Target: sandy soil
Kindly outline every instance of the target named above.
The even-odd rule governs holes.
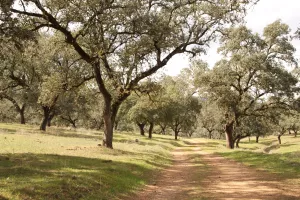
[[[206,153],[201,150],[201,144],[194,144],[189,146],[179,148],[173,152],[173,158],[174,162],[172,166],[162,171],[151,184],[147,185],[141,190],[125,200],[197,200],[195,199],[203,200],[207,199],[224,200],[266,200],[270,199],[275,200],[292,200],[300,199],[300,184],[290,184],[294,181],[283,179],[276,175],[254,169],[239,163],[224,158],[216,155]]]

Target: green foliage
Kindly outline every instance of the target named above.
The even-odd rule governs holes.
[[[194,92],[194,88],[190,88],[191,84],[190,85],[188,79],[183,79],[185,78],[178,76],[180,77],[166,77],[162,82],[164,90],[163,89],[163,94],[161,98],[161,103],[160,112],[164,118],[160,119],[166,124],[177,134],[181,131],[183,134],[191,136],[196,128],[197,115],[200,111],[201,107],[200,103],[197,97],[193,96]]]
[[[223,114],[216,104],[209,102],[205,102],[205,100],[203,101],[201,110],[198,116],[198,120],[199,126],[198,131],[202,132],[204,128],[205,135],[207,135],[210,139],[212,138],[217,139],[217,138],[221,139],[221,135],[222,135],[224,131],[223,124],[224,124],[223,120]]]
[[[222,44],[219,50],[224,55],[224,59],[220,60],[212,70],[207,70],[196,80],[202,96],[216,103],[229,117],[233,119],[238,127],[241,126],[240,130],[244,136],[250,127],[259,125],[263,130],[263,122],[267,120],[272,121],[279,112],[285,110],[289,109],[288,105],[292,103],[294,95],[298,90],[297,83],[297,79],[289,72],[284,68],[285,64],[294,63],[294,48],[290,42],[288,25],[276,21],[265,28],[263,36],[255,34],[244,26],[236,27],[227,29],[222,39]],[[249,120],[254,120],[249,124]],[[237,135],[241,133],[236,132]]]
[[[1,11],[7,16],[14,15],[17,20],[24,24],[27,30],[40,31],[46,31],[52,35],[54,31],[63,35],[62,41],[70,45],[85,62],[94,73],[98,88],[105,101],[103,117],[106,127],[104,142],[112,149],[113,127],[119,107],[138,86],[140,81],[155,73],[169,62],[175,55],[184,53],[194,55],[200,54],[205,51],[204,46],[217,37],[217,32],[221,31],[228,25],[242,21],[247,7],[257,0],[219,1],[194,1],[182,0],[171,1],[165,0],[160,2],[133,0],[135,1],[73,1],[51,0],[44,1],[36,0],[29,0],[24,2],[20,0],[15,0],[8,4],[2,4]]]
[[[63,78],[61,74],[57,73],[54,73],[47,77],[44,77],[45,80],[43,82],[41,86],[41,93],[39,97],[38,104],[39,102],[42,106],[49,107],[53,107],[57,100],[57,97],[63,93],[64,78]]]

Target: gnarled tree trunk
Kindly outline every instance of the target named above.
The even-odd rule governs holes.
[[[174,132],[175,136],[175,140],[178,140],[178,137],[181,130],[181,124],[179,120],[176,120],[174,125],[173,125],[172,129]]]
[[[118,130],[119,121],[115,121],[114,130]]]
[[[153,122],[149,122],[149,126],[150,124],[149,129],[149,136],[148,136],[151,140],[153,131],[154,125],[154,123]]]
[[[26,123],[25,118],[25,112],[26,104],[24,104],[20,107],[17,101],[13,98],[5,94],[2,94],[1,97],[6,99],[11,102],[14,106],[16,110],[20,115],[20,122],[21,124],[25,124]]]
[[[48,119],[47,126],[50,127],[51,127],[52,124],[51,123],[55,115],[54,111],[52,114],[51,113]]]
[[[235,143],[236,143],[236,148],[239,148],[239,143],[241,139],[241,136],[239,134],[238,136]]]
[[[25,124],[26,123],[25,118],[25,104],[19,109],[20,117],[20,122],[21,124]]]
[[[160,126],[162,135],[166,135],[166,130],[167,126],[162,124],[158,125]]]
[[[285,132],[286,129],[284,128],[282,128],[278,136],[278,141],[280,145],[281,143],[281,137]]]
[[[177,130],[174,131],[175,135],[175,140],[178,140],[179,131]]]
[[[52,109],[46,106],[42,106],[43,112],[44,115],[40,126],[40,130],[45,131],[46,131],[46,127],[48,122],[51,110]]]
[[[209,139],[212,139],[212,134],[213,130],[208,130],[209,134],[208,135]]]
[[[113,112],[113,110],[111,105],[111,101],[107,101],[109,102],[105,102],[105,107],[103,113],[104,131],[102,145],[109,148],[113,148],[112,141],[113,143],[113,131],[114,121],[117,114],[117,111]]]
[[[259,134],[257,137],[256,135],[256,143],[260,142],[259,141],[259,136],[260,138]]]
[[[236,148],[239,148],[239,144],[241,140],[245,138],[250,137],[250,135],[246,134],[248,135],[239,135],[241,134],[237,135],[235,139],[234,139],[236,146]]]
[[[280,145],[281,143],[281,136],[283,135],[278,135],[278,141]]]
[[[138,123],[137,121],[137,124],[140,130],[140,135],[145,136],[145,132],[144,128],[146,124],[144,123]]]
[[[226,124],[224,130],[225,128],[226,140],[226,147],[230,149],[234,149],[234,143],[233,132],[234,124],[234,120],[232,120],[232,121]]]
[[[222,138],[222,131],[220,131],[219,134],[219,140],[223,139]]]

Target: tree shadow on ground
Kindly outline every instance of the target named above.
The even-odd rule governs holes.
[[[15,129],[7,128],[0,128],[0,132],[2,132],[10,134],[15,134],[16,132],[16,130]]]
[[[4,194],[10,193],[12,199],[17,199],[15,195],[20,199],[43,199],[48,200],[63,199],[67,200],[86,199],[111,199],[112,197],[121,193],[128,192],[143,184],[144,175],[151,170],[146,167],[129,163],[119,162],[108,160],[80,157],[43,154],[12,154],[8,155],[1,155],[0,166],[0,186],[5,193],[0,194],[0,199],[11,199]]]
[[[49,132],[45,132],[44,134],[57,136],[61,137],[74,138],[80,138],[93,139],[97,139],[99,140],[101,136],[99,135],[92,135],[77,133],[69,133],[58,131],[53,132],[47,131]]]

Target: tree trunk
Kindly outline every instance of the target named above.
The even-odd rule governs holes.
[[[151,140],[152,136],[152,135],[154,124],[153,122],[149,122],[150,126],[149,127],[149,136],[148,136]]]
[[[25,109],[26,105],[24,103],[22,107],[20,107],[16,100],[9,96],[5,94],[3,94],[3,98],[7,99],[8,100],[12,103],[13,103],[14,106],[16,110],[20,115],[20,122],[21,124],[25,124]]]
[[[234,145],[233,130],[234,120],[232,121],[231,122],[226,124],[225,126],[226,142],[226,147],[230,149],[234,149]]]
[[[240,135],[236,140],[236,148],[239,148],[239,143],[241,139]]]
[[[297,137],[297,130],[294,130],[294,136]]]
[[[223,139],[222,138],[222,132],[220,130],[219,135],[219,140]]]
[[[175,135],[175,140],[178,140],[179,131],[177,130],[174,131]]]
[[[115,121],[114,130],[117,130],[118,128],[119,121]]]
[[[209,139],[212,139],[212,131],[209,131]]]
[[[279,132],[278,139],[279,144],[281,144],[281,137],[285,132],[286,131],[285,128],[281,128],[281,131]]]
[[[278,141],[280,145],[281,143],[281,135],[282,137],[281,133],[279,136],[278,134]]]
[[[51,114],[50,114],[47,122],[47,126],[50,127],[51,127],[51,123],[53,118],[54,118],[55,114],[53,113]]]
[[[112,149],[113,147],[112,143],[113,141],[113,130],[114,120],[116,116],[116,113],[113,113],[111,107],[111,102],[107,103],[106,102],[103,114],[104,130],[103,139],[103,143],[102,141],[103,146],[107,147]]]
[[[20,117],[20,122],[21,124],[25,124],[26,123],[25,118],[25,106],[24,104],[20,110],[19,109]]]
[[[51,119],[48,119],[47,124],[48,127],[51,127],[52,123],[51,125]]]
[[[261,136],[256,136],[256,143],[260,142],[259,141],[259,137]]]
[[[40,130],[45,131],[46,131],[46,128],[50,114],[51,110],[50,108],[46,106],[42,106],[44,114],[43,119],[40,126]]]
[[[235,143],[237,148],[239,148],[239,144],[241,140],[245,138],[250,137],[250,135],[246,134],[248,135],[239,135],[241,134],[237,135],[235,139],[234,138],[234,143]]]
[[[77,128],[76,125],[76,121],[78,120],[74,119],[76,120],[70,120],[70,122],[72,125],[72,127],[76,129]]]
[[[106,87],[103,80],[101,71],[100,70],[100,60],[96,59],[92,59],[86,55],[85,56],[85,60],[93,66],[94,73],[98,88],[103,97],[104,101],[103,118],[104,127],[103,142],[103,146],[107,147],[112,149],[113,147],[113,132],[114,124],[117,114],[119,108],[122,102],[127,99],[127,98],[130,94],[130,90],[129,89],[124,91],[125,90],[120,91],[119,95],[116,100],[113,101],[113,98],[109,91]],[[108,76],[113,79],[112,74],[109,73]]]
[[[166,135],[166,127],[168,126],[164,125],[160,125],[162,135]]]
[[[145,132],[144,128],[146,124],[144,123],[137,123],[138,126],[140,130],[140,135],[145,136]]]

